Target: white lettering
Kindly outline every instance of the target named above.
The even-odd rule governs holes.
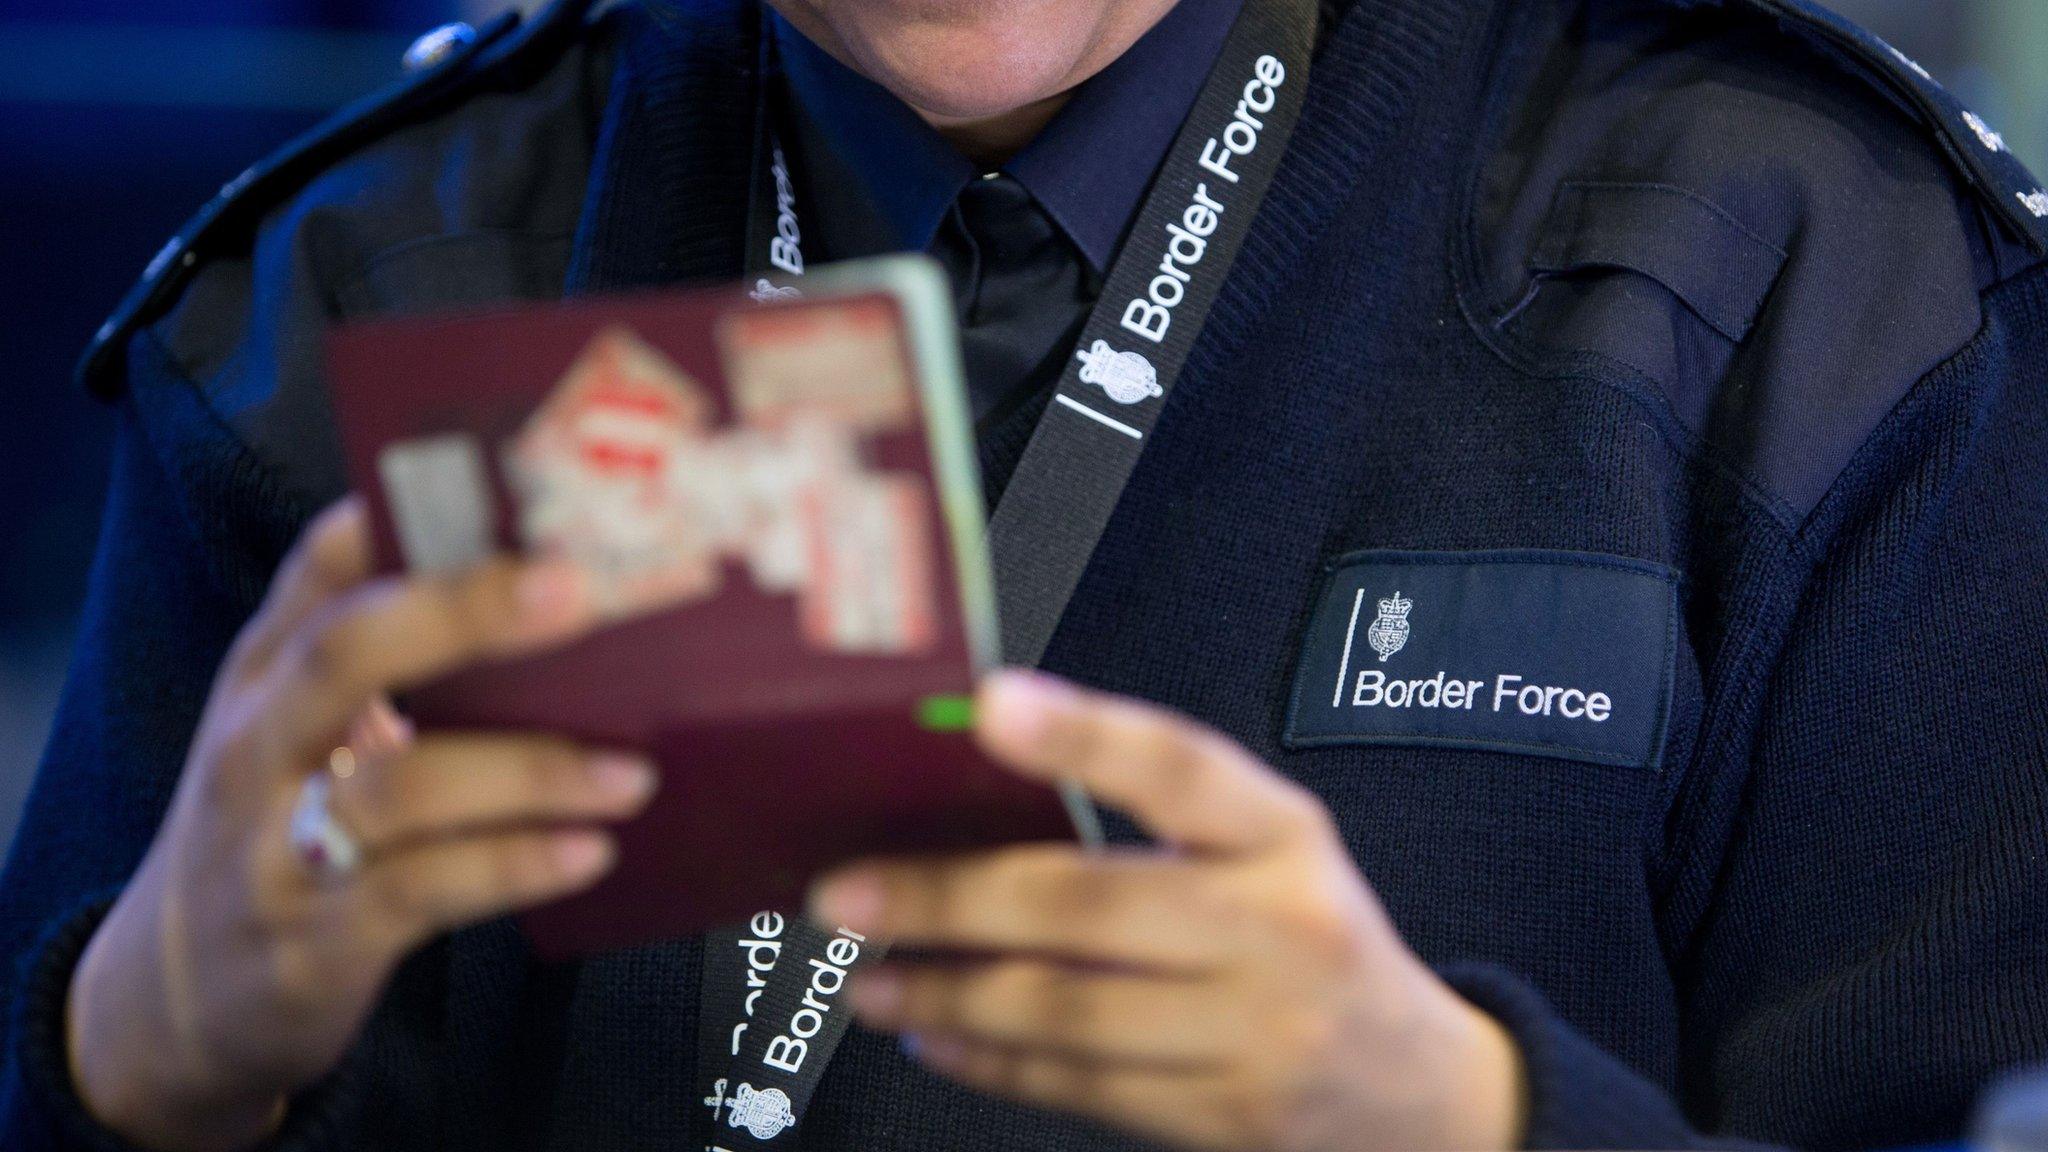
[[[771,264],[791,275],[800,276],[804,274],[804,262],[801,247],[801,231],[795,207],[795,193],[783,152],[778,146],[772,153],[771,172],[775,186],[777,207],[776,236],[770,240],[769,257]],[[761,933],[768,936],[780,933]]]
[[[1367,669],[1357,672],[1349,704],[1360,708],[1475,710],[1486,687],[1486,681],[1454,678],[1442,670],[1427,678],[1391,679],[1381,670]],[[1568,687],[1528,684],[1523,676],[1501,673],[1494,681],[1492,711],[1499,713],[1511,702],[1523,716],[1552,716],[1603,723],[1611,716],[1612,700],[1607,694]]]
[[[1365,707],[1379,706],[1384,696],[1385,673],[1375,670],[1360,671],[1353,699],[1354,706]]]
[[[1276,102],[1276,93],[1273,85],[1256,79],[1246,83],[1243,91],[1244,97],[1239,108],[1249,107],[1253,111],[1264,113],[1272,111]],[[1262,104],[1259,98],[1263,93],[1264,99]]]
[[[1176,263],[1192,267],[1200,263],[1206,255],[1207,242],[1203,235],[1174,223],[1170,223],[1165,227],[1172,238],[1169,242],[1162,268],[1170,268]],[[1205,211],[1197,206],[1190,206],[1188,212]]]
[[[747,955],[747,968],[743,975],[747,991],[742,1001],[743,1015],[751,1019],[767,984],[767,976],[776,966],[783,943],[779,938],[785,929],[785,922],[781,914],[773,911],[757,913],[751,919],[748,926],[754,934],[754,938],[741,938],[734,943]],[[750,1024],[742,1020],[733,1026],[730,1042],[732,1054],[738,1053],[743,1035]]]
[[[1206,142],[1199,162],[1202,166],[1234,184],[1240,182],[1240,176],[1229,168],[1230,153],[1218,147],[1218,141],[1213,137]]]
[[[813,975],[811,987],[819,995],[828,996],[836,994],[843,986],[847,974],[845,967],[812,957],[807,963],[818,970]],[[834,944],[845,942],[849,948],[849,955],[857,957],[858,949],[842,938],[835,938]],[[827,955],[832,958],[833,950],[828,945]],[[840,963],[851,963],[850,959]]]
[[[1504,699],[1512,695],[1511,684],[1519,684],[1523,677],[1506,674],[1501,674],[1497,679],[1493,699],[1493,711],[1498,713],[1501,709]]]
[[[1465,682],[1458,680],[1450,680],[1444,686],[1442,694],[1443,706],[1447,709],[1461,709],[1469,707],[1469,699],[1466,693]]]
[[[1440,671],[1435,677],[1427,680],[1419,680],[1412,682],[1417,686],[1414,697],[1416,706],[1433,710],[1441,706],[1444,687],[1444,673]]]
[[[848,968],[859,958],[859,943],[866,939],[859,934],[843,928],[825,947],[825,958],[808,958],[805,963],[813,969],[809,985],[781,1035],[772,1039],[763,1057],[764,1063],[793,1073],[798,1071],[808,1051],[807,1042],[821,1031],[832,1006],[829,1000],[844,987]]]
[[[1125,329],[1157,343],[1163,341],[1172,320],[1170,311],[1142,299],[1133,299],[1127,307],[1121,322]]]
[[[737,942],[739,947],[748,953],[748,965],[750,972],[771,972],[777,962],[782,945],[779,940],[765,939],[743,939]]]
[[[807,1042],[779,1035],[771,1040],[763,1057],[764,1063],[791,1073],[798,1073],[807,1054],[808,1047]]]

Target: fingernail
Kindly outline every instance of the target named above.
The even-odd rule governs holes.
[[[547,560],[529,565],[519,576],[516,588],[517,606],[523,620],[537,626],[565,623],[581,615],[584,607],[586,585],[579,570],[567,561]]]
[[[591,756],[586,762],[586,769],[594,784],[605,794],[623,799],[640,800],[652,795],[658,784],[658,777],[655,767],[644,758],[623,753],[603,752]]]
[[[814,890],[811,906],[814,919],[821,924],[842,926],[863,933],[874,932],[880,923],[884,904],[884,892],[880,879],[870,874],[857,873],[838,877],[827,881]]]
[[[600,834],[576,833],[558,837],[553,847],[556,863],[566,877],[577,879],[592,878],[608,870],[615,855],[615,849],[610,838]]]
[[[393,709],[385,712],[386,724],[385,736],[392,751],[397,752],[404,751],[413,745],[417,737],[417,729],[415,723],[408,717]]]
[[[368,708],[360,725],[362,747],[360,751],[364,757],[373,760],[394,757],[411,747],[416,734],[412,723],[397,711],[387,697],[378,697]]]
[[[1033,671],[1012,670],[995,673],[987,681],[983,705],[979,713],[979,722],[985,733],[1004,747],[1018,749],[1037,747],[1057,712],[1071,696],[1071,689],[1061,681]]]
[[[879,969],[856,975],[847,993],[857,1013],[867,1016],[886,1018],[894,1016],[901,1005],[904,995],[904,983],[900,975],[886,969]]]

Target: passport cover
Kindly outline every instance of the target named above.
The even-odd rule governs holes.
[[[524,925],[542,955],[559,956],[693,933],[770,908],[796,909],[811,878],[845,859],[1073,838],[1075,825],[1057,793],[1018,779],[981,757],[965,731],[964,698],[993,659],[996,630],[983,517],[949,299],[942,276],[919,258],[887,258],[807,277],[805,297],[758,300],[736,289],[516,307],[489,313],[373,321],[335,329],[327,347],[333,399],[354,487],[368,495],[380,571],[459,569],[499,550],[571,556],[589,576],[611,622],[584,640],[541,656],[476,667],[406,695],[401,707],[423,728],[542,730],[653,755],[664,786],[645,814],[619,830],[620,865],[594,889],[525,915]]]

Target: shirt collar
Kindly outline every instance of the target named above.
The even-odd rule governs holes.
[[[1005,169],[1027,188],[1101,273],[1107,268],[1177,134],[1193,108],[1241,8],[1243,0],[1182,0],[1124,55],[1085,84],[1032,144],[1014,158]]]
[[[1180,127],[1189,114],[1244,0],[1183,0],[1117,61],[1082,85],[1038,138],[1003,168],[1030,192],[1099,273],[1105,271]],[[930,126],[885,89],[843,65],[808,40],[778,14],[771,16],[784,76],[804,115],[814,123],[847,167],[860,175],[874,207],[890,225],[904,250],[927,249],[959,191],[981,173]]]

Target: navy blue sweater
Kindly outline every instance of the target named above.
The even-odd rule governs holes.
[[[1672,1146],[1744,1139],[1840,1149],[1951,1138],[1994,1069],[2048,1056],[2048,293],[2027,196],[1885,51],[1755,4],[1602,0],[1354,0],[1329,32],[1286,163],[1045,662],[1051,670],[1202,716],[1326,799],[1353,854],[1413,946],[1516,1036],[1528,1065],[1532,1146]],[[64,1067],[63,994],[78,952],[160,821],[214,668],[301,524],[344,486],[317,362],[317,333],[333,318],[736,275],[756,83],[750,10],[706,2],[651,21],[631,7],[494,41],[244,185],[196,226],[116,324],[89,373],[124,413],[111,502],[77,661],[0,895],[14,1021],[0,1094],[0,1143],[9,1148],[121,1148],[81,1113]],[[693,1118],[697,948],[686,941],[545,966],[501,923],[437,942],[407,962],[340,1070],[294,1105],[279,1147],[681,1149]],[[1357,552],[1434,554],[1441,588],[1502,559],[1517,601],[1468,600],[1462,636],[1514,640],[1516,668],[1643,673],[1613,687],[1617,707],[1654,706],[1627,743],[1594,750],[1547,719],[1418,733],[1336,699],[1321,720],[1295,713],[1296,684],[1332,642],[1324,608]],[[925,1074],[886,1038],[855,1031],[827,1076],[800,1137],[808,1149],[1115,1149],[1129,1141],[1084,1123],[974,1096]],[[1584,608],[1595,569],[1667,582],[1671,595]],[[1036,405],[985,433],[983,461],[999,486],[1028,434]],[[1415,652],[1451,644],[1437,593],[1409,587]],[[1516,632],[1507,614],[1574,625]]]

